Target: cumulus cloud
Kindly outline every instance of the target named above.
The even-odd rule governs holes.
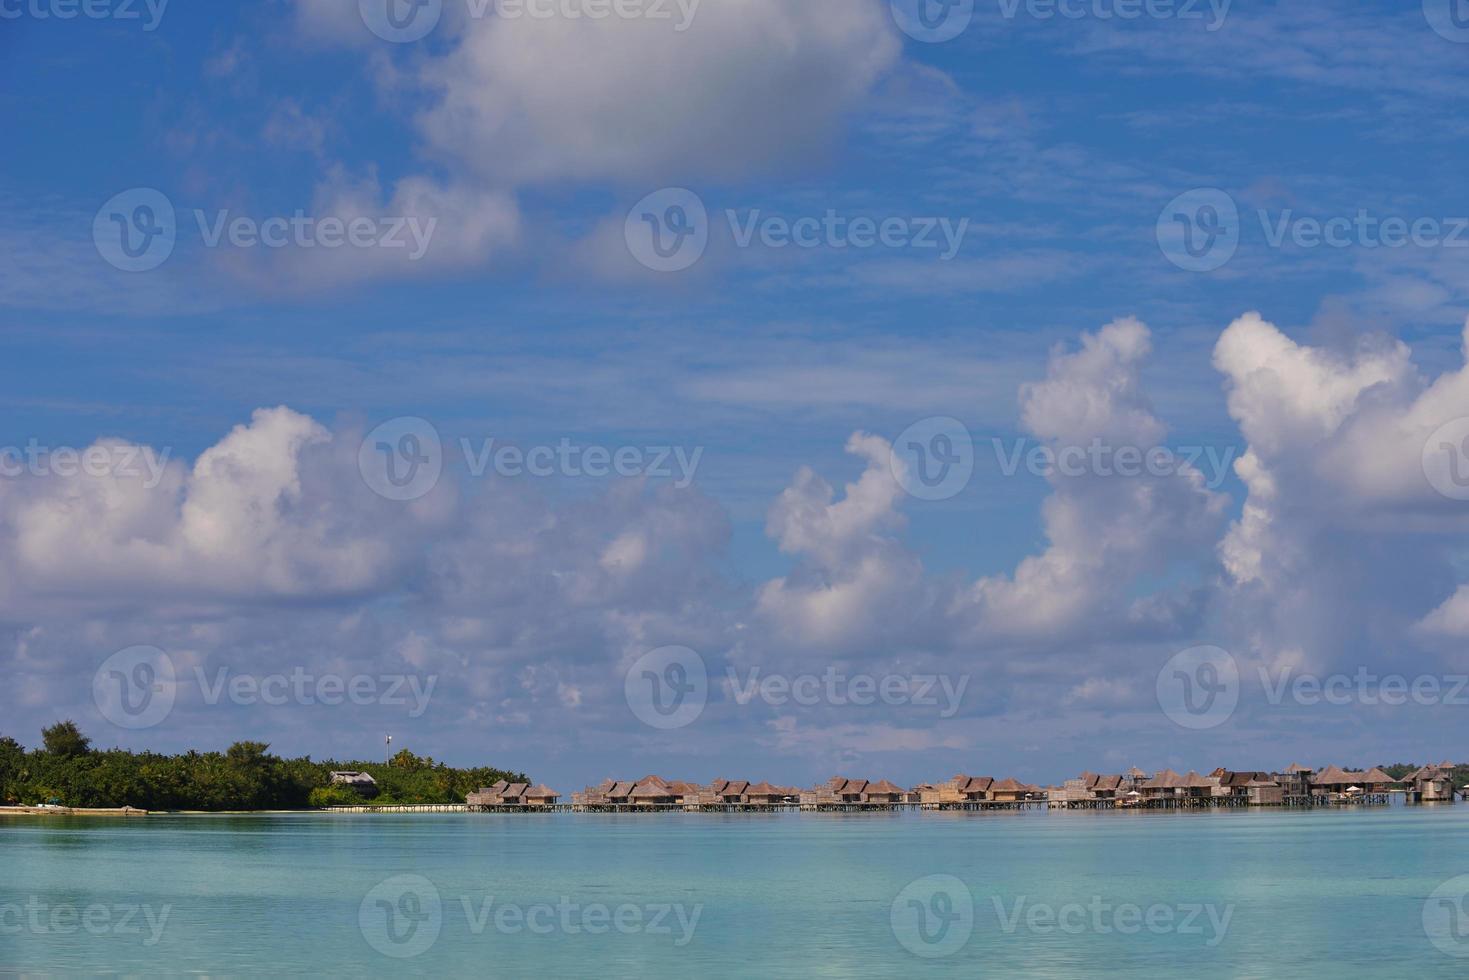
[[[761,585],[756,598],[756,609],[781,635],[793,638],[801,646],[828,654],[850,652],[853,648],[882,650],[894,642],[913,643],[921,639],[912,632],[933,602],[919,561],[893,534],[905,523],[897,507],[904,494],[891,469],[891,448],[886,439],[860,432],[849,438],[846,451],[865,460],[865,470],[837,501],[832,485],[804,466],[770,509],[766,530],[784,552],[800,559],[792,573]]]
[[[428,150],[490,180],[520,184],[558,179],[623,180],[658,179],[694,173],[707,179],[735,177],[822,149],[838,130],[843,116],[899,58],[900,46],[880,4],[840,0],[704,0],[682,32],[674,22],[641,18],[486,18],[470,20],[453,52],[423,64],[419,81],[437,95],[437,102],[418,119]]]
[[[0,536],[10,557],[6,593],[11,596],[146,596],[162,599],[336,596],[371,589],[395,568],[391,537],[373,517],[374,502],[362,484],[342,486],[336,478],[344,464],[329,432],[310,418],[282,407],[262,410],[198,456],[192,468],[156,449],[106,439],[83,453],[103,453],[94,473],[52,463],[50,471],[0,483]]]
[[[1249,493],[1242,512],[1218,548],[1240,612],[1253,624],[1251,647],[1264,658],[1299,657],[1313,667],[1399,648],[1413,623],[1430,632],[1457,632],[1465,622],[1453,567],[1456,536],[1467,528],[1462,502],[1436,490],[1430,476],[1464,447],[1432,447],[1429,439],[1444,426],[1469,414],[1469,369],[1448,372],[1431,381],[1419,374],[1404,343],[1378,337],[1361,338],[1342,350],[1298,343],[1254,312],[1233,321],[1217,342],[1213,362],[1225,377],[1229,409],[1249,443],[1235,469]]]
[[[1167,433],[1142,390],[1140,372],[1151,347],[1146,326],[1129,318],[1084,335],[1078,351],[1053,351],[1045,379],[1021,388],[1021,426],[1054,450],[1103,448],[1102,466],[1079,473],[1056,467],[1047,475],[1053,491],[1041,508],[1048,549],[1023,560],[1011,575],[987,577],[967,585],[927,574],[920,560],[901,540],[903,491],[894,476],[890,445],[880,438],[857,432],[848,443],[847,451],[865,460],[865,470],[839,501],[828,482],[804,467],[770,510],[767,531],[798,562],[790,574],[763,584],[757,596],[757,610],[778,632],[830,653],[979,649],[998,642],[1055,645],[1084,631],[1112,638],[1174,635],[1198,623],[1200,601],[1192,592],[1132,594],[1138,582],[1212,547],[1223,527],[1228,498],[1207,488],[1201,472],[1180,458],[1163,473],[1118,474],[1114,457],[1124,447],[1141,454],[1161,444]]]
[[[1163,572],[1173,563],[1210,547],[1223,523],[1228,498],[1207,488],[1201,472],[1181,458],[1155,472],[1139,467],[1136,475],[1118,475],[1120,452],[1129,451],[1144,459],[1150,449],[1163,447],[1167,428],[1155,415],[1141,385],[1140,372],[1151,347],[1148,329],[1140,321],[1124,318],[1082,337],[1080,349],[1053,351],[1045,380],[1022,387],[1022,427],[1053,450],[1059,463],[1065,453],[1091,452],[1098,463],[1072,467],[1057,465],[1047,474],[1053,490],[1042,506],[1042,519],[1049,545],[1043,553],[1024,559],[1012,575],[986,578],[976,582],[963,599],[980,635],[1056,639],[1084,627],[1097,628],[1097,617],[1116,622],[1130,617],[1163,627],[1187,608],[1155,600],[1123,606],[1128,590],[1142,574]]]

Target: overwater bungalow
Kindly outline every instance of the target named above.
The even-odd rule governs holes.
[[[1270,778],[1281,786],[1287,803],[1298,802],[1308,802],[1313,795],[1311,783],[1315,770],[1295,762],[1282,772],[1271,774]]]
[[[745,798],[748,804],[752,806],[766,807],[779,805],[784,803],[786,799],[786,791],[767,782],[763,781],[750,786],[746,791]]]
[[[1279,806],[1285,803],[1285,788],[1273,780],[1257,778],[1246,784],[1246,793],[1249,806]]]
[[[991,784],[988,790],[988,800],[998,805],[1011,807],[1043,801],[1044,792],[1037,786],[1020,782],[1008,777]]]
[[[531,808],[542,808],[553,807],[558,804],[560,794],[544,784],[538,784],[528,790],[524,795],[526,805]]]
[[[638,781],[629,793],[628,798],[631,805],[648,808],[663,808],[681,805],[681,800],[678,794],[660,777],[649,775]]]
[[[959,774],[936,785],[924,785],[919,787],[919,804],[928,809],[974,808],[988,799],[988,791],[995,781],[992,777],[979,777]]]
[[[873,804],[896,804],[904,802],[906,794],[900,787],[885,779],[884,779],[867,785],[863,802]]]
[[[751,784],[747,781],[741,780],[731,780],[722,778],[712,781],[704,797],[707,805],[719,807],[739,806],[746,803],[748,791]]]
[[[1363,771],[1345,770],[1335,766],[1328,766],[1311,779],[1313,795],[1331,803],[1371,803],[1384,804],[1388,802],[1388,789],[1395,781],[1379,768]]]
[[[470,810],[489,811],[547,810],[556,808],[559,798],[559,793],[542,784],[533,787],[526,783],[511,783],[501,780],[492,785],[466,795],[466,804]]]
[[[1275,782],[1270,773],[1263,771],[1234,771],[1218,768],[1211,772],[1208,778],[1217,781],[1218,785],[1216,795],[1226,805],[1250,805],[1257,798],[1271,795],[1264,791],[1272,786],[1279,788],[1279,784]],[[1255,793],[1251,792],[1251,786],[1255,787]]]
[[[1216,805],[1223,798],[1217,794],[1221,787],[1218,778],[1205,777],[1192,770],[1182,776],[1169,769],[1165,769],[1143,784],[1140,791],[1142,795],[1141,804],[1150,807],[1187,807]]]
[[[1435,765],[1427,765],[1406,776],[1401,780],[1406,786],[1406,801],[1412,803],[1453,802],[1456,794],[1453,775],[1454,765],[1448,761]]]

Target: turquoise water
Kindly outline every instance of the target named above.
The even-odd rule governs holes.
[[[1457,876],[1469,872],[1469,806],[1309,812],[777,815],[364,815],[156,816],[140,820],[0,817],[0,972],[424,974],[473,971],[508,976],[880,976],[953,973],[1065,977],[1128,973],[1134,977],[1463,976],[1469,959],[1469,925]]]

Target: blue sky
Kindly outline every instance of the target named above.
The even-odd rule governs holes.
[[[1461,346],[1469,302],[1469,233],[1462,172],[1469,37],[1443,4],[1140,4],[979,2],[952,40],[919,41],[877,0],[702,0],[679,31],[676,5],[629,4],[636,17],[591,19],[570,1],[537,18],[445,0],[425,37],[397,44],[374,35],[372,0],[147,6],[97,3],[98,17],[57,18],[58,0],[0,4],[0,106],[10,138],[0,166],[0,235],[13,262],[0,279],[0,353],[7,365],[4,447],[84,448],[108,439],[168,454],[169,476],[61,476],[53,466],[0,480],[0,659],[8,678],[3,730],[29,740],[55,716],[72,715],[102,743],[175,748],[262,737],[282,751],[365,756],[390,729],[399,743],[450,761],[514,764],[567,790],[615,772],[810,780],[850,769],[909,782],[974,769],[1052,781],[1082,769],[1437,759],[1463,730],[1451,705],[1272,704],[1258,678],[1286,673],[1457,677],[1468,619],[1461,502],[1436,489],[1420,456],[1441,427],[1469,414]],[[208,703],[195,670],[258,678],[301,673],[437,678],[429,709],[412,719],[394,705]],[[967,680],[951,716],[923,705],[742,704],[720,680],[749,672]],[[491,439],[523,449],[566,443],[698,459],[692,478],[471,473],[459,447]],[[696,651],[712,680],[705,713],[673,733],[643,724],[626,702],[623,679],[643,654],[676,644]],[[366,432],[401,416],[427,419],[444,448],[444,478],[408,502],[375,494],[357,459]],[[1203,643],[1226,650],[1244,679],[1231,717],[1201,731],[1175,724],[1153,687],[1170,656]],[[162,650],[181,679],[168,717],[144,728],[118,727],[93,693],[99,664],[135,644]],[[955,418],[975,443],[973,477],[939,501],[905,492],[889,447],[911,424]],[[1194,476],[1003,473],[1000,448],[1103,444],[1177,448]],[[697,202],[707,247],[687,268],[660,272],[640,265],[643,214],[666,218],[673,187]],[[106,230],[136,220],[141,187],[167,202],[173,250],[145,272],[118,268]],[[248,229],[294,217],[365,221],[365,244],[331,248],[209,237],[238,218]],[[863,247],[823,228],[809,247],[781,245],[780,226],[828,217],[893,227],[893,242]],[[1176,234],[1205,235],[1218,202],[1229,234],[1191,261]],[[1381,246],[1383,220],[1415,229],[1404,244]],[[1316,244],[1311,227],[1337,220],[1339,244]]]

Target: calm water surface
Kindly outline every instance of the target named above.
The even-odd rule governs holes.
[[[954,973],[1054,977],[1129,974],[1134,977],[1465,976],[1469,926],[1458,876],[1469,872],[1469,806],[1309,812],[645,816],[362,815],[156,816],[140,820],[0,817],[0,972],[380,975],[478,972],[507,976],[878,976]]]

